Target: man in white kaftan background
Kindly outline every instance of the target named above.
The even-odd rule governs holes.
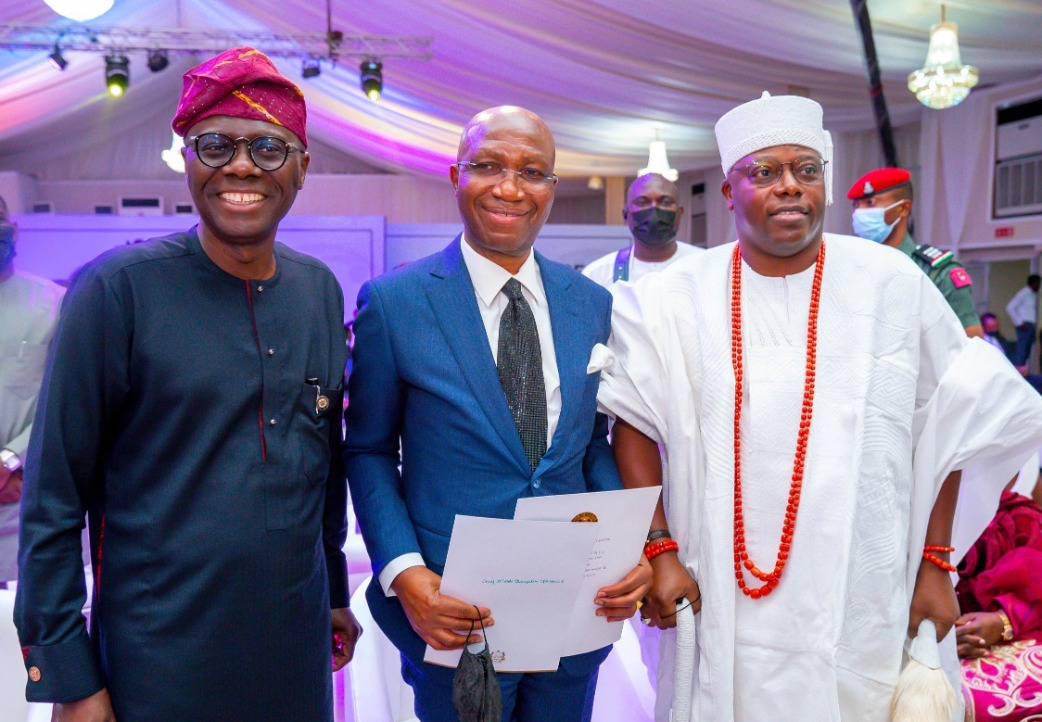
[[[648,282],[616,285],[611,348],[617,360],[602,376],[599,402],[615,421],[616,456],[627,487],[664,482],[663,505],[651,530],[668,530],[680,550],[654,558],[655,584],[642,612],[655,625],[670,628],[684,596],[698,609],[694,674],[678,695],[693,694],[691,719],[709,722],[769,720],[884,722],[909,630],[925,617],[936,621],[951,678],[959,684],[954,634],[947,634],[959,612],[946,571],[924,558],[924,546],[955,546],[954,561],[971,545],[994,511],[1002,486],[1042,440],[1042,400],[993,348],[965,335],[959,321],[929,279],[909,260],[862,239],[822,233],[824,207],[830,200],[831,138],[822,127],[822,108],[806,98],[765,96],[725,114],[717,126],[728,204],[735,214],[739,240],[679,262]],[[813,400],[801,488],[792,484],[802,409],[809,388]],[[960,471],[982,506],[951,529]],[[763,570],[781,567],[772,585],[756,579],[740,561],[738,543]],[[732,319],[732,279],[737,245],[741,293]],[[741,514],[736,525],[735,456],[741,459]],[[788,543],[781,539],[788,506],[795,525]],[[736,368],[744,375],[739,409],[735,409]],[[821,265],[820,301],[811,303],[817,268]],[[736,578],[748,589],[771,588],[757,598],[742,592]],[[808,356],[808,332],[816,331],[816,356]],[[734,332],[740,339],[742,355],[733,357]],[[665,649],[662,664],[672,664],[673,649]],[[658,460],[658,444],[664,448],[665,470]]]

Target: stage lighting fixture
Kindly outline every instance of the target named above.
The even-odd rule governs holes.
[[[50,61],[57,70],[62,71],[67,67],[68,62],[64,57],[58,45],[56,44],[52,53],[48,57]]]
[[[105,58],[105,78],[108,91],[113,97],[121,97],[129,85],[129,62],[126,56],[122,55],[110,55]]]
[[[379,100],[382,90],[382,62],[375,60],[365,60],[360,67],[360,78],[361,88],[370,100],[375,102]]]
[[[164,50],[153,50],[148,52],[147,66],[153,73],[157,73],[165,69],[169,64],[168,52]]]
[[[320,64],[318,58],[305,58],[302,62],[302,76],[304,79],[308,79],[319,76],[321,72]]]

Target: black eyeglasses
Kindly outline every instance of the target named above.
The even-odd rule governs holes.
[[[284,166],[290,152],[302,152],[301,148],[296,148],[280,138],[269,136],[263,136],[250,139],[245,137],[233,138],[223,133],[214,132],[185,138],[186,145],[194,144],[195,154],[204,165],[211,168],[219,168],[229,163],[235,157],[239,142],[245,142],[252,162],[259,168],[265,171],[274,171]]]
[[[797,181],[802,185],[816,185],[822,182],[827,161],[820,160],[815,158],[803,158],[783,163],[771,158],[763,158],[744,165],[732,167],[731,172],[744,172],[751,183],[759,187],[770,187],[782,178],[784,166],[788,165]]]
[[[499,180],[507,174],[513,174],[517,176],[519,185],[535,190],[542,190],[556,182],[558,178],[555,174],[548,174],[536,168],[528,167],[518,170],[509,169],[498,163],[492,162],[472,162],[463,161],[455,163],[461,170],[474,177],[491,180]]]

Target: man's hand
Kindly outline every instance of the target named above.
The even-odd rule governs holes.
[[[675,552],[666,552],[658,555],[650,562],[654,572],[654,580],[650,591],[645,600],[645,605],[642,611],[651,624],[661,629],[676,627],[677,601],[685,598],[691,602],[692,612],[697,614],[701,608],[701,596],[697,583],[691,576]]]
[[[481,641],[481,635],[476,633],[466,636],[468,631],[479,626],[478,619],[486,627],[492,626],[494,621],[488,608],[478,607],[440,593],[440,576],[422,566],[415,566],[402,571],[390,585],[398,597],[414,631],[435,650],[446,650],[455,649]]]
[[[363,631],[360,625],[349,608],[331,609],[332,633],[331,637],[332,647],[332,671],[336,672],[343,668],[352,659],[356,643]]]
[[[19,502],[21,498],[22,478],[22,469],[10,472],[0,464],[0,504],[9,504]]]
[[[912,639],[917,636],[920,622],[925,619],[933,621],[937,629],[937,640],[942,640],[952,628],[959,617],[959,606],[949,573],[924,558],[920,564],[911,601],[908,634]]]
[[[978,658],[986,655],[992,645],[999,643],[1002,639],[1004,624],[999,614],[994,612],[972,612],[962,615],[956,622],[956,636],[958,654],[960,658]]]
[[[71,702],[54,705],[52,717],[52,722],[116,722],[116,720],[107,689],[103,689],[87,698]]]
[[[618,622],[630,618],[637,610],[637,603],[643,599],[651,587],[653,576],[652,567],[642,553],[638,565],[619,582],[600,589],[594,601],[600,608],[596,610],[596,615],[605,617],[607,622]]]

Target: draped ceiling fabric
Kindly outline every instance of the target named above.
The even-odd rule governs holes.
[[[333,26],[347,33],[432,36],[431,62],[384,61],[384,96],[375,104],[360,94],[357,61],[347,61],[311,80],[301,80],[298,60],[276,59],[276,65],[304,88],[310,111],[309,135],[320,145],[312,171],[335,173],[408,173],[443,176],[454,155],[461,126],[477,111],[496,104],[519,104],[540,113],[553,129],[558,145],[557,171],[564,176],[630,175],[646,164],[648,144],[657,134],[667,143],[671,165],[685,171],[712,167],[717,161],[712,125],[722,113],[764,91],[804,93],[824,104],[826,124],[832,131],[852,133],[873,128],[861,47],[847,0],[450,0],[333,0]],[[103,53],[66,53],[70,66],[62,73],[50,67],[45,52],[5,51],[0,51],[0,170],[17,170],[46,180],[102,178],[170,178],[169,171],[156,161],[160,149],[170,144],[169,123],[180,88],[180,73],[202,58],[175,56],[165,72],[149,73],[142,54],[131,54],[131,87],[125,98],[112,99],[103,92]],[[1037,0],[948,0],[948,17],[959,24],[963,60],[979,68],[983,85],[1042,76],[1042,3]],[[107,26],[324,33],[326,5],[318,0],[116,0],[114,8],[90,25]],[[926,112],[905,88],[906,75],[923,64],[929,26],[940,19],[939,0],[869,0],[890,112],[897,125],[918,122]],[[0,3],[0,23],[67,24],[39,0]]]

